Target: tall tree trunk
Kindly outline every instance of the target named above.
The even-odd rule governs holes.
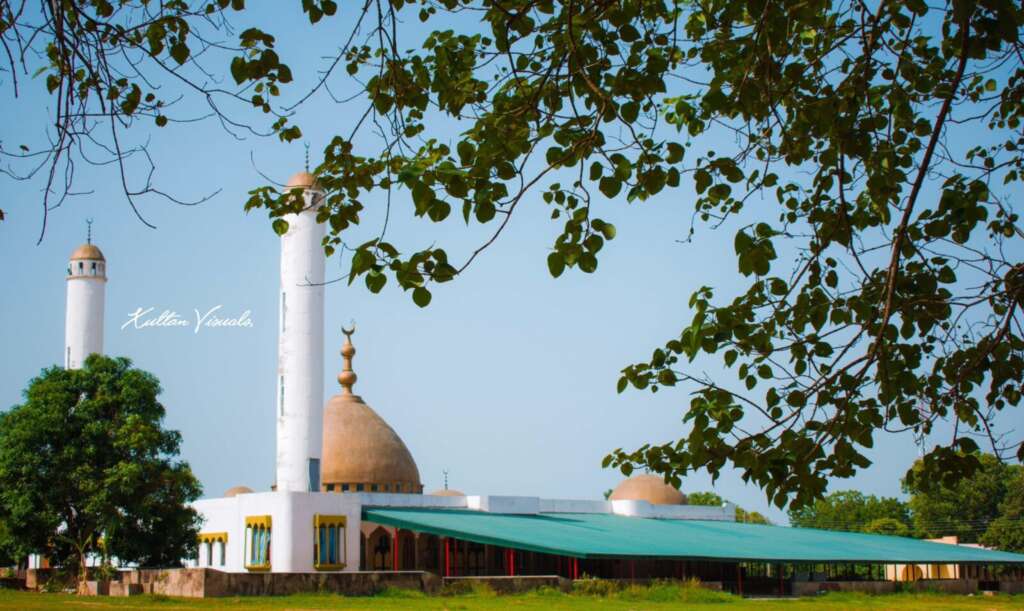
[[[78,567],[77,592],[80,595],[88,595],[87,578],[86,549],[85,545],[76,545],[79,560]]]

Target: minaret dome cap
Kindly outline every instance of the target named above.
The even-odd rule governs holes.
[[[89,243],[79,246],[71,255],[70,260],[88,260],[105,261],[105,258],[101,250],[93,244]]]
[[[308,189],[320,189],[321,185],[313,174],[303,171],[295,174],[289,179],[286,185],[286,189],[293,189],[297,188]]]

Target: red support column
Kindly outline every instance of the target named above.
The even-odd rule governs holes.
[[[508,574],[510,576],[515,576],[515,552],[513,549],[509,549],[506,551]]]
[[[447,536],[444,539],[444,576],[449,578],[450,574],[450,540]]]
[[[399,564],[398,558],[399,554],[399,533],[398,529],[395,529],[393,537],[393,570],[398,572]]]
[[[737,573],[738,593],[739,597],[743,595],[742,582],[742,571],[741,567],[739,563],[737,563]]]

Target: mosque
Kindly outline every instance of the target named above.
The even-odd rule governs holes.
[[[315,219],[324,194],[313,176],[302,171],[291,178],[286,187],[302,191],[306,208],[285,218],[290,226],[281,239],[278,364],[273,413],[276,423],[276,482],[269,491],[235,486],[219,497],[194,502],[203,519],[198,556],[187,565],[232,573],[299,573],[419,570],[444,576],[557,575],[571,579],[584,575],[613,578],[697,577],[742,592],[762,581],[790,584],[855,563],[876,569],[883,580],[887,563],[981,565],[1024,566],[1024,555],[894,537],[737,523],[735,506],[688,506],[685,495],[655,475],[641,474],[622,481],[606,501],[466,494],[446,487],[426,495],[415,460],[397,432],[356,391],[354,328],[344,329],[338,393],[324,401],[324,257],[321,244],[326,228]],[[107,281],[106,259],[91,239],[72,253],[67,273],[66,367],[79,367],[87,354],[102,353],[104,294]]]

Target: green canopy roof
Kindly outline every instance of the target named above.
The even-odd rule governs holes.
[[[663,557],[731,561],[921,563],[1024,563],[1024,555],[890,536],[714,521],[650,519],[604,514],[559,513],[527,515],[499,514],[468,510],[408,508],[365,508],[362,519],[370,522],[497,546],[582,558],[605,557]]]

